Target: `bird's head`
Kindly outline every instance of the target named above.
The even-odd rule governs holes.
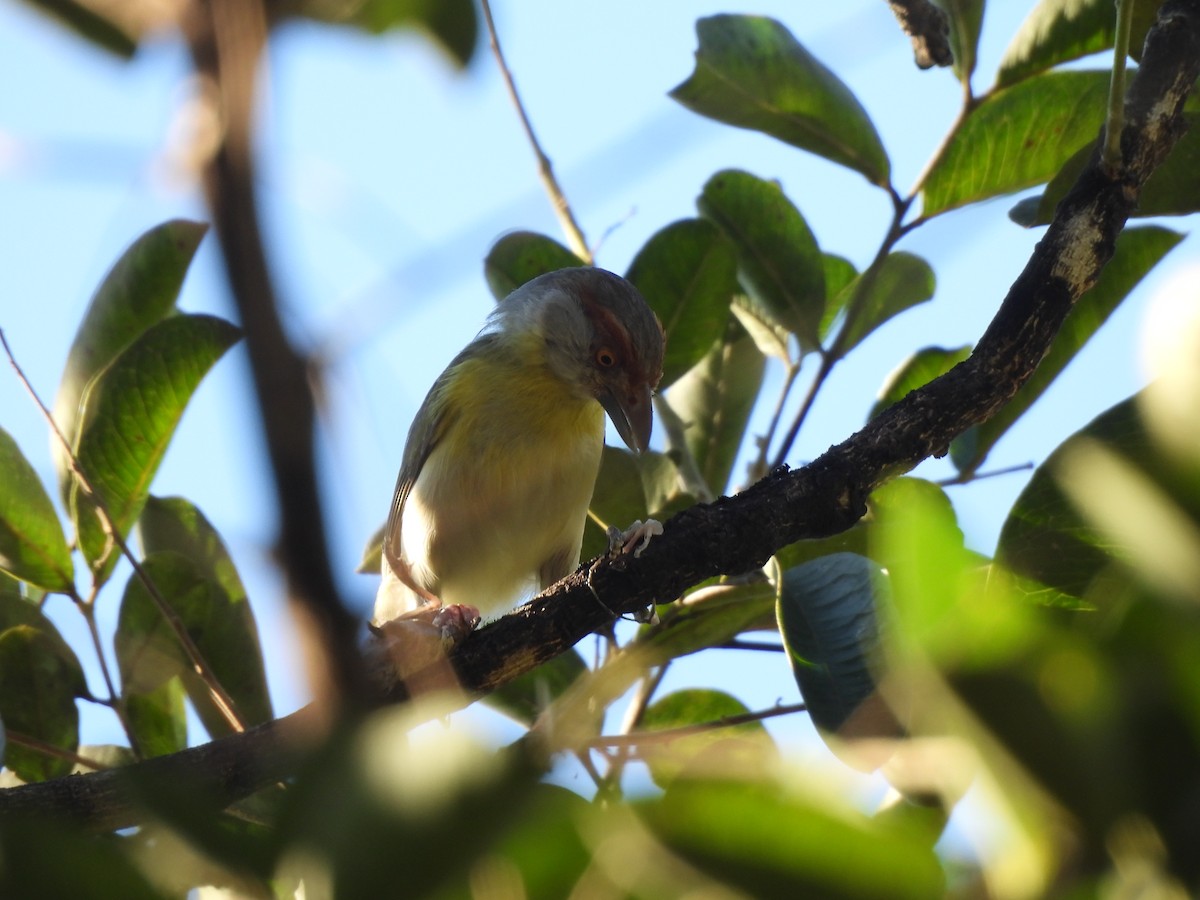
[[[577,267],[547,273],[528,282],[504,300],[496,311],[504,326],[534,334],[544,343],[546,365],[581,396],[592,397],[602,405],[625,443],[637,453],[647,449],[652,427],[652,394],[662,375],[664,340],[662,326],[640,293],[627,279],[596,267]]]

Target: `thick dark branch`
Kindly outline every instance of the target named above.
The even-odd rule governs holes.
[[[923,70],[936,66],[943,67],[953,64],[953,56],[949,42],[949,27],[946,14],[929,0],[887,0],[902,29],[911,39],[916,65]]]
[[[1122,171],[1111,175],[1094,159],[1057,210],[1056,217],[969,360],[912,394],[801,470],[780,469],[739,495],[694,507],[673,518],[640,559],[622,558],[582,569],[514,613],[467,637],[450,656],[468,693],[482,694],[563,652],[619,614],[670,600],[692,585],[715,575],[744,573],[760,567],[774,552],[799,539],[824,537],[849,527],[862,516],[870,490],[932,456],[944,455],[954,437],[995,413],[1035,371],[1075,301],[1097,278],[1150,173],[1164,160],[1182,132],[1181,105],[1200,72],[1200,0],[1167,0],[1150,35],[1126,105]],[[144,783],[142,773],[152,767],[155,779],[178,779],[202,784],[217,808],[295,771],[298,715],[232,737],[122,770],[75,777],[0,792],[0,814],[36,809],[42,814],[74,817],[105,828],[132,824],[137,818],[135,785]],[[384,700],[399,701],[405,692],[401,684]]]
[[[224,137],[204,171],[204,185],[231,288],[243,329],[275,487],[281,527],[277,550],[293,607],[316,639],[310,642],[311,667],[320,678],[317,688],[332,687],[340,700],[361,696],[355,642],[359,623],[341,605],[328,558],[315,462],[315,408],[307,361],[292,345],[285,332],[263,245],[256,200],[252,137],[256,73],[266,38],[266,17],[261,3],[248,0],[193,0],[186,29],[197,71],[215,87]]]

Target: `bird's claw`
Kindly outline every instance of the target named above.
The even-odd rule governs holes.
[[[660,522],[652,518],[648,518],[644,523],[640,520],[635,520],[628,528],[623,531],[615,526],[608,526],[606,533],[608,541],[608,556],[615,557],[631,553],[638,559],[652,538],[663,533],[663,527]]]

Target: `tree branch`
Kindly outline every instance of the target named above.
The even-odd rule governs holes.
[[[309,363],[291,344],[280,319],[278,300],[268,268],[257,211],[252,140],[256,72],[266,40],[266,13],[261,2],[246,0],[193,0],[184,24],[197,72],[216,88],[223,138],[204,170],[203,181],[232,292],[244,332],[276,493],[280,532],[276,551],[286,579],[288,595],[306,633],[310,667],[318,698],[353,702],[363,694],[355,643],[359,624],[340,602],[328,557],[315,462],[315,403],[309,381]]]
[[[846,529],[861,517],[870,491],[930,456],[944,455],[955,435],[993,415],[1034,372],[1076,300],[1098,277],[1149,175],[1166,157],[1183,131],[1182,104],[1200,73],[1200,0],[1167,0],[1150,35],[1127,101],[1122,139],[1123,168],[1107,175],[1095,155],[1057,211],[1055,219],[969,359],[893,406],[854,435],[800,470],[779,469],[737,496],[695,506],[675,516],[640,558],[626,557],[589,564],[511,614],[466,637],[449,655],[468,697],[479,696],[563,652],[617,615],[673,599],[688,587],[712,576],[738,574],[758,568],[775,552],[798,539],[824,537]],[[0,791],[0,815],[23,811],[79,818],[98,828],[125,827],[137,821],[137,785],[175,779],[201,784],[217,809],[296,770],[306,710],[287,718],[199,747],[125,768]],[[382,699],[399,703],[408,693],[399,682]]]

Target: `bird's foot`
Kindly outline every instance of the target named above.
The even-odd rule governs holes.
[[[624,532],[615,526],[610,526],[605,530],[608,541],[608,556],[615,557],[631,553],[638,559],[652,538],[663,533],[663,525],[652,517],[643,522],[637,519]]]
[[[481,615],[475,607],[463,604],[455,604],[443,605],[440,599],[429,595],[433,598],[416,609],[401,614],[395,621],[409,621],[434,629],[447,649],[460,641],[468,634],[476,628],[481,620]]]
[[[609,545],[607,557],[614,558],[630,554],[635,558],[639,558],[651,539],[663,533],[663,525],[658,521],[651,518],[643,522],[637,519],[624,531],[614,526],[610,526],[605,530]],[[643,624],[657,624],[659,620],[655,607],[651,605],[632,614],[634,621]]]

